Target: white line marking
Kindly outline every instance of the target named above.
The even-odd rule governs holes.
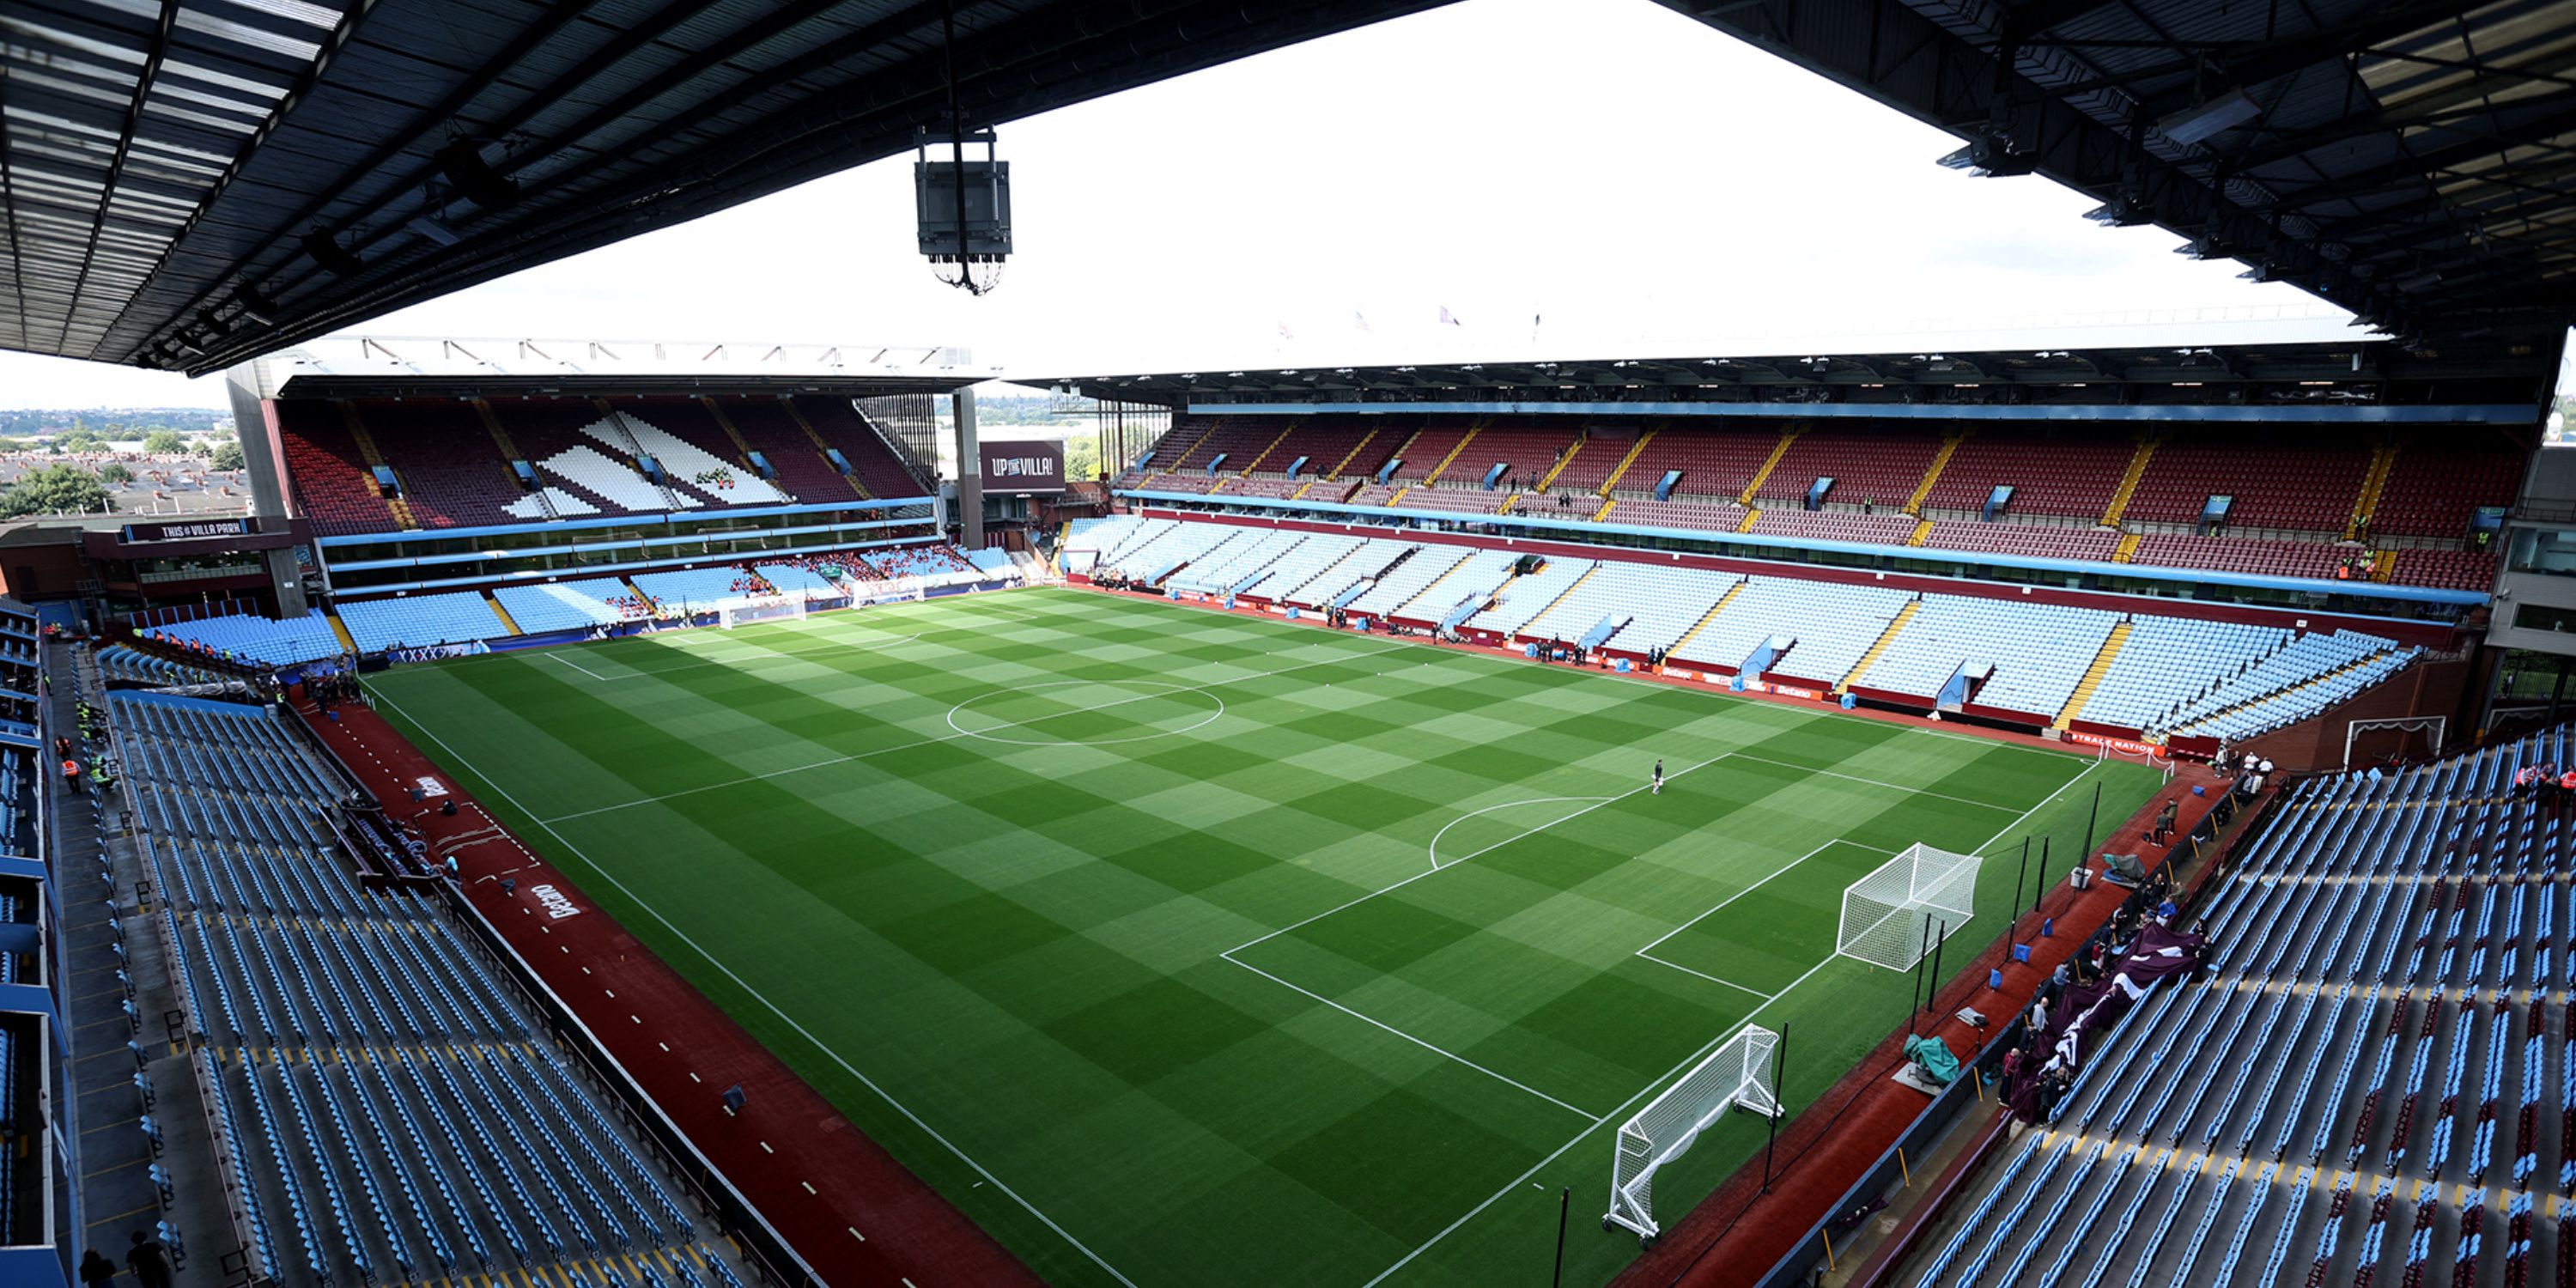
[[[1639,950],[1640,955],[1658,946],[1770,881],[1827,849],[1839,844],[1846,845],[1876,853],[1893,855],[1895,852],[1837,839],[1828,841],[1793,859],[1658,938]]]
[[[1188,733],[1224,717],[1227,709],[1221,697],[1206,692],[1217,704],[1216,709],[1192,724],[1172,729],[1121,737],[1084,740],[1025,740],[992,736],[992,731],[1099,709],[1087,708],[1051,713],[1020,722],[1008,722],[971,730],[958,724],[956,716],[975,702],[1002,695],[1054,688],[1111,685],[1153,685],[1165,690],[1160,694],[1142,694],[1134,700],[1202,690],[1159,681],[1132,679],[1124,680],[1076,680],[1044,682],[988,691],[955,704],[946,715],[946,724],[961,734],[1006,745],[1046,747],[1114,745]]]
[[[1536,1175],[1599,1130],[1598,1124],[1568,1140],[1532,1167],[1361,1286],[1374,1288]],[[1605,1116],[1600,1123],[1607,1123],[1733,1035],[1728,1033],[1700,1048]],[[2106,760],[2091,759],[2072,777],[1977,849],[1980,854],[2039,811]],[[1836,960],[1836,955],[1830,955],[1749,1012],[1735,1031],[1759,1018],[1770,1007]]]
[[[1472,818],[1495,811],[1521,805],[1566,802],[1605,802],[1611,798],[1592,796],[1551,796],[1503,802],[1461,814],[1439,829],[1426,847],[1434,869],[1441,867],[1437,853],[1437,847],[1441,838],[1448,830]]]
[[[1403,1040],[1409,1042],[1591,1121],[1596,1126],[1603,1121],[1601,1117],[1513,1079],[1494,1070],[1378,1020],[1343,1004],[1226,954],[1219,954],[1223,959]]]
[[[1777,994],[1756,989],[1657,957],[1642,948],[1635,955],[1641,958],[1702,979],[1714,983],[1768,1000],[1776,998]]]
[[[562,653],[549,650],[541,655],[605,683],[609,678],[589,670]]]
[[[1601,799],[1595,804],[1488,846],[1434,869],[1417,873],[1225,950],[1227,954],[1239,952],[1348,908],[1378,897],[1441,871],[1448,870],[1499,847],[1649,789],[1642,786],[1616,796]],[[1725,758],[1728,753],[1720,754],[1669,775],[1666,782]]]
[[[2098,758],[2087,762],[2079,771],[2038,803],[2020,815],[1971,853],[1982,856],[1987,848],[1991,847],[2034,815],[2099,766],[2110,762]]]
[[[657,921],[829,1059],[1055,1233],[1120,1284],[1136,1288],[1133,1281],[1093,1251],[843,1057],[679,927],[542,818],[537,823],[593,871]],[[493,778],[478,769],[426,725],[411,717],[393,699],[378,698],[431,739],[458,764],[471,772],[525,817],[536,818]]]
[[[1949,795],[1938,791],[1806,766],[1740,751],[1733,754],[1738,758],[1752,760],[1817,776],[1834,778],[1882,787],[1916,796],[1927,796],[1985,809],[2000,811],[2012,810],[2012,806]]]
[[[559,815],[542,821],[550,823],[572,820],[837,765],[977,735],[958,732],[824,759],[774,771],[690,787],[664,794]],[[1343,653],[1331,658],[1214,681],[1171,692],[1197,691],[1377,655],[1393,648],[1360,653]],[[1048,719],[1106,709],[1169,694],[1149,694],[992,726],[985,732],[1023,726]]]

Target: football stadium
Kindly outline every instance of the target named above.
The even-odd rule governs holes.
[[[0,9],[0,348],[219,380],[241,447],[238,471],[132,454],[126,503],[12,520],[0,548],[0,1284],[700,1288],[820,1285],[2119,1285],[2576,1284],[2576,455],[2561,444],[2576,286],[2576,4],[1792,1],[1666,7],[1957,139],[1951,169],[2052,185],[2350,315],[2343,336],[2168,338],[2075,327],[2031,341],[1465,355],[1445,337],[1408,363],[1200,370],[1144,345],[1108,370],[993,364],[965,345],[372,334],[365,320],[909,152],[928,267],[980,297],[1015,253],[996,126],[1440,7],[1422,0],[480,5],[29,0]],[[1005,381],[1097,445],[978,420]]]

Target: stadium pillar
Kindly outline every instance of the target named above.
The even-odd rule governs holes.
[[[951,396],[958,473],[956,491],[961,546],[970,551],[984,547],[983,506],[980,472],[980,456],[975,418],[974,397],[972,389],[958,389]]]
[[[260,551],[261,566],[268,580],[279,610],[281,620],[303,617],[308,610],[301,575],[294,551],[290,548]]]

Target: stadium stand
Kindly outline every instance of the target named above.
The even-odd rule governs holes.
[[[781,400],[746,398],[723,401],[723,413],[752,449],[761,453],[776,471],[778,484],[802,503],[815,504],[858,499],[857,489],[823,457],[815,440],[799,425]]]
[[[2569,834],[2559,817],[2512,789],[2518,769],[2576,761],[2576,745],[2562,728],[2513,744],[2415,767],[2324,776],[2294,787],[2202,903],[2184,916],[2206,921],[2204,936],[2159,928],[2111,965],[2112,981],[2071,991],[2051,1012],[2033,1077],[2072,1077],[2053,1105],[2018,1078],[2005,1095],[2048,1127],[2010,1139],[1957,1199],[1957,1233],[1924,1251],[1903,1282],[1934,1288],[2048,1282],[2200,1285],[2318,1283],[2533,1283],[2534,1195],[2576,1176],[2561,1118],[2576,1126],[2576,1033],[2552,1032],[2575,958],[2576,904],[2562,908]],[[2167,948],[2203,963],[2174,973]]]
[[[1980,427],[1961,441],[1926,498],[1925,513],[1980,516],[1997,485],[2015,489],[2004,513],[2094,522],[2103,516],[2137,447],[2128,435],[2085,431],[2047,432]]]
[[[147,687],[170,687],[219,682],[222,678],[213,672],[142,652],[126,645],[111,645],[99,650],[95,660],[102,676],[107,681]]]
[[[1591,574],[1597,565],[1591,560],[1558,558],[1549,560],[1538,571],[1513,578],[1499,588],[1490,605],[1463,620],[1464,628],[1496,632],[1508,639],[1520,635],[1526,626]]]
[[[1675,662],[1728,675],[1746,667],[1902,705],[1974,706],[1981,714],[2062,728],[2081,720],[2090,731],[2239,741],[2317,714],[2412,665],[2424,650],[2358,631],[2322,633],[1996,597],[1906,591],[1674,568],[1632,559],[1555,558],[1532,575],[1513,577],[1514,552],[1123,515],[1080,530],[1076,541],[1099,543],[1103,567],[1139,584],[1217,595],[1229,593],[1322,607],[1328,596],[1355,615],[1644,654],[1667,649]],[[1321,593],[1289,592],[1269,583],[1274,579],[1330,581]],[[1317,579],[1317,565],[1344,571],[1348,579]],[[2112,636],[2124,623],[2130,628],[2115,651]]]
[[[331,535],[394,530],[402,526],[380,492],[355,437],[343,421],[341,404],[318,400],[289,400],[277,403],[284,460],[297,501],[318,534]]]
[[[2354,630],[2304,634],[2215,690],[2183,705],[2157,726],[2181,733],[2236,741],[2296,721],[2304,713],[2327,707],[2393,672],[2421,654],[2422,650]]]
[[[856,479],[871,497],[885,499],[922,497],[934,494],[936,487],[918,476],[894,453],[887,441],[856,406],[843,399],[807,395],[790,399],[791,407],[805,419],[825,446],[839,450],[851,462]]]
[[[2141,564],[2333,580],[2340,566],[2359,552],[2324,544],[2157,532],[2140,538],[2132,561]]]
[[[2290,629],[2168,616],[2138,615],[2132,619],[2132,633],[2077,717],[2084,721],[2117,728],[2146,730],[2161,728],[2170,716],[2288,644],[2295,634]]]
[[[1776,642],[1780,653],[1792,655],[1784,664],[1788,674],[1830,684],[1846,676],[1913,596],[1883,588],[1827,585],[1786,578],[1748,578],[1741,589],[1696,635],[1672,648],[1676,661],[1737,674],[1749,660],[1772,661]]]
[[[1650,497],[1632,497],[1621,495],[1601,518],[1605,522],[1627,525],[1654,526],[1722,532],[1737,530],[1749,512],[1731,500],[1655,500]]]
[[[2456,441],[2459,436],[2417,433],[2400,439],[2381,494],[2365,522],[2371,533],[2457,539],[2466,536],[2479,508],[2511,506],[2517,495],[2525,460],[2521,451]]]
[[[1789,508],[1762,511],[1750,531],[1764,534],[1885,545],[1904,545],[1918,526],[1915,518],[1899,513],[1866,514],[1838,511],[1805,511]]]
[[[1191,439],[1177,429],[1152,453],[1158,463],[1189,466],[1130,473],[1120,485],[1146,491],[1231,496],[1264,509],[1316,502],[1466,516],[1490,514],[1712,533],[1743,531],[1811,540],[2315,579],[2367,579],[2452,589],[2484,589],[2491,566],[2466,547],[2470,520],[2480,507],[2511,504],[2521,463],[2510,451],[2473,449],[2449,472],[2433,439],[2317,443],[2291,433],[2252,441],[2181,428],[2145,438],[2115,427],[2039,430],[1977,426],[1910,429],[1794,423],[1782,428],[1661,422],[1635,441],[1611,429],[1587,435],[1549,424],[1434,416],[1415,429],[1399,418],[1320,415],[1298,419],[1256,477],[1208,476],[1209,451],[1264,439],[1259,417],[1240,417],[1219,431],[1197,422]],[[1369,444],[1340,483],[1283,475],[1307,441]],[[2201,535],[2203,510],[2216,495],[2235,499],[2217,535]],[[1764,481],[1752,527],[1738,497],[1758,474]],[[1388,452],[1403,459],[1387,484],[1367,481]],[[1810,488],[1823,477],[1836,480],[1817,510],[1804,510]],[[1497,464],[1507,467],[1498,487],[1482,486]],[[1987,515],[1996,487],[2013,491]],[[2378,537],[2392,538],[2395,549],[2371,550]]]
[[[2120,539],[2115,531],[2099,528],[2083,529],[2039,524],[1946,520],[1934,520],[1921,545],[1946,549],[2046,558],[2112,562]]]
[[[232,1174],[246,1179],[237,1200],[251,1239],[253,1277],[287,1282],[372,1282],[553,1266],[579,1270],[598,1256],[637,1258],[679,1283],[737,1284],[727,1253],[691,1216],[647,1148],[634,1140],[505,979],[427,903],[362,889],[333,855],[323,817],[345,789],[261,708],[126,694],[108,704],[131,781],[145,862],[166,901],[154,922],[178,964],[191,1028],[208,1042],[195,1061]]]
[[[140,633],[156,640],[215,656],[276,665],[285,665],[334,655],[344,651],[321,610],[311,610],[304,617],[276,620],[254,615],[227,615],[141,628]]]
[[[2370,451],[2347,440],[2256,441],[2243,434],[2177,430],[2157,444],[2125,513],[2130,520],[2190,525],[2197,522],[2213,495],[2234,498],[2227,521],[2232,528],[2342,533],[2355,508],[2370,461]]]
[[[2493,551],[2407,548],[2394,551],[2394,570],[2388,580],[2405,584],[2465,590],[2486,590],[2496,582],[2497,561]]]
[[[672,486],[710,504],[745,506],[791,504],[797,500],[751,470],[704,405],[693,399],[611,399],[618,429],[660,465]]]
[[[1498,490],[1511,492],[1535,490],[1579,442],[1573,430],[1561,425],[1490,426],[1480,430],[1469,448],[1461,451],[1457,460],[1443,477],[1477,485],[1498,466],[1503,472],[1503,481],[1497,485]]]
[[[682,570],[636,573],[629,579],[631,583],[667,611],[709,612],[725,601],[740,599],[760,592],[748,584],[747,574],[731,565]]]
[[[501,587],[493,595],[525,633],[534,634],[611,625],[636,615],[632,610],[611,601],[633,597],[628,587],[617,578],[592,578],[542,584]]]
[[[339,618],[361,653],[377,653],[393,647],[423,647],[491,639],[508,633],[481,593],[467,591],[362,601],[342,600],[337,607]]]
[[[479,526],[516,522],[508,507],[525,496],[471,405],[449,400],[405,402],[378,401],[349,404],[349,415],[364,427],[383,460],[393,468],[402,485],[404,498],[420,528]]]
[[[1657,486],[1669,473],[1680,472],[1672,495],[1731,504],[1738,499],[1780,442],[1780,428],[1729,424],[1706,428],[1668,425],[1656,431],[1612,490],[1626,508],[1626,498],[1652,499]]]
[[[1430,418],[1391,454],[1400,462],[1390,476],[1391,481],[1399,483],[1421,483],[1449,462],[1453,454],[1461,454],[1469,435],[1475,431],[1467,417],[1439,416]]]
[[[1908,502],[1942,446],[1937,434],[1820,425],[1803,431],[1791,442],[1761,486],[1760,499],[1793,505],[1822,479],[1834,480],[1823,500],[1854,506],[1870,503],[1881,509],[1896,509]]]
[[[1874,662],[1857,672],[1850,683],[1927,699],[1940,698],[1955,680],[1965,679],[1959,698],[1982,706],[2054,717],[2067,703],[2120,616],[2099,610],[1954,595],[1924,595],[1917,610]]]
[[[1450,485],[1436,484],[1413,487],[1404,493],[1397,507],[1402,509],[1479,514],[1494,514],[1515,495],[1499,488],[1488,490],[1475,482]]]

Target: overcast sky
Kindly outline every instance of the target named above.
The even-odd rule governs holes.
[[[1935,166],[1954,140],[1645,0],[1562,0],[1472,0],[1003,127],[1000,145],[1013,170],[1017,249],[1000,292],[979,300],[937,284],[914,251],[909,157],[887,160],[708,218],[401,311],[353,330],[375,334],[830,341],[970,346],[978,363],[1033,375],[1523,357],[1663,356],[1827,347],[1901,348],[2015,319],[2044,319],[2059,344],[2120,342],[2107,314],[2176,309],[2293,316],[2314,336],[2350,335],[2337,316],[2290,286],[2236,281],[2239,264],[2186,262],[2161,229],[2101,229],[2079,217],[2093,202],[2038,178],[1978,179]],[[220,382],[0,354],[0,406],[220,405]]]

